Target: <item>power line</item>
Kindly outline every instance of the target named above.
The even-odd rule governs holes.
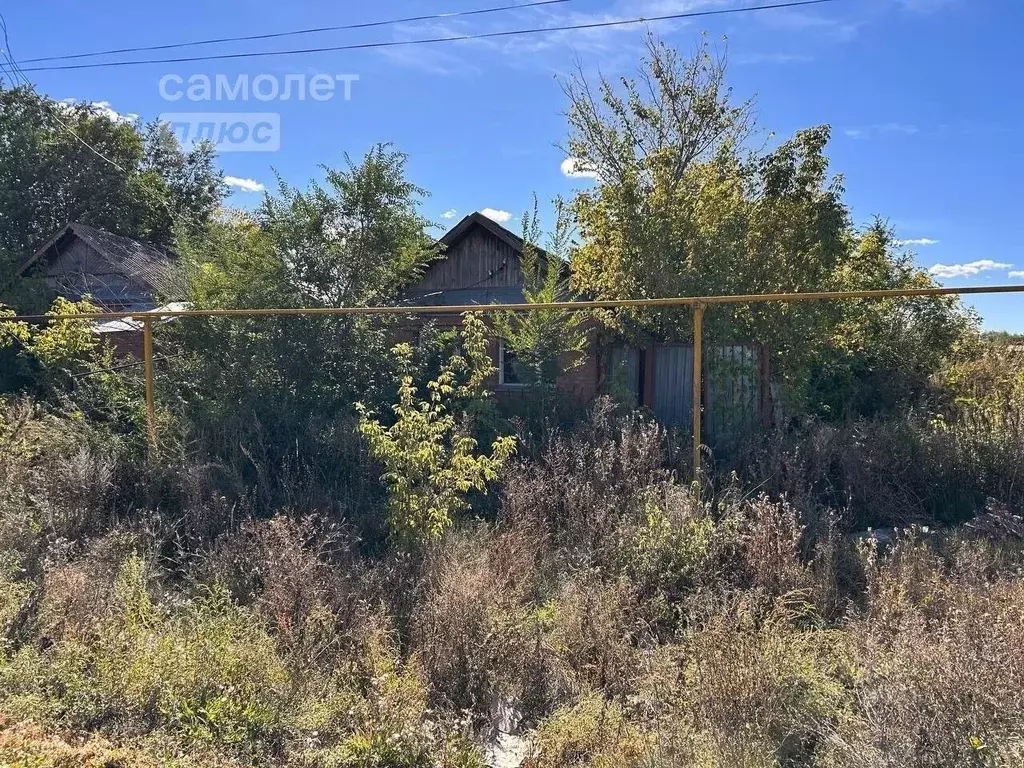
[[[4,49],[0,52],[8,62],[12,60],[9,53],[10,44],[9,46],[8,30],[6,22],[1,13],[0,16],[0,30],[2,30]],[[16,68],[4,63],[0,60],[0,71],[9,77],[13,85],[17,87],[19,80]]]
[[[21,81],[25,79],[23,75],[19,75],[19,70],[15,61],[10,51],[10,46],[7,23],[1,12],[0,15],[0,30],[2,32],[4,48],[1,52],[7,64],[0,62],[0,69],[11,77],[11,81],[16,88]]]
[[[122,173],[127,176],[127,171],[119,164],[108,157],[98,149],[90,144],[65,122],[58,113],[60,108],[44,96],[40,102],[49,109],[53,118],[75,139],[95,155]],[[27,77],[10,50],[10,46],[7,23],[2,13],[0,13],[0,28],[3,34],[4,44],[3,56],[6,60],[7,64],[14,73],[31,92],[35,93],[34,86]],[[14,80],[16,86],[19,80]]]
[[[547,33],[607,28],[653,22],[705,17],[816,5],[835,2],[839,0],[797,0],[766,5],[671,14],[620,20],[500,31],[495,32],[398,41],[390,41],[277,51],[250,52],[174,58],[131,60],[25,68],[24,72],[42,72],[93,69],[154,64],[173,64],[295,55],[372,49],[501,38]]]
[[[566,3],[574,0],[537,0],[533,2],[457,12],[452,12],[417,16],[380,21],[302,29],[290,31],[231,37],[215,38],[170,44],[115,49],[85,53],[27,59],[22,63],[35,63],[53,61],[62,61],[119,54],[178,49],[216,44],[273,39],[329,32],[371,28],[423,21],[442,20],[497,13],[507,11]]]
[[[78,374],[75,374],[69,377],[75,380],[105,373],[109,373],[138,367],[146,365],[144,360],[137,360],[135,361],[126,363],[106,368],[93,370]],[[153,357],[153,362],[162,362],[183,357],[186,353],[182,352],[177,354],[156,356]]]

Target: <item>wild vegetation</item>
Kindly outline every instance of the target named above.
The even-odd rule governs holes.
[[[0,765],[51,768],[70,766],[550,767],[775,766],[1018,766],[1024,758],[1024,490],[1024,353],[1012,337],[979,335],[973,317],[953,300],[930,300],[709,311],[709,340],[737,334],[774,343],[783,417],[727,454],[715,454],[699,488],[678,439],[613,389],[586,406],[565,401],[551,381],[579,352],[584,321],[557,311],[466,321],[458,334],[427,325],[417,345],[399,344],[401,322],[353,317],[190,319],[159,328],[159,445],[147,449],[139,367],[113,359],[84,322],[60,318],[84,307],[57,300],[47,324],[0,321]],[[529,302],[541,303],[582,292],[599,298],[929,285],[881,222],[855,229],[824,154],[829,131],[813,128],[767,152],[751,151],[749,109],[730,100],[723,65],[703,49],[692,61],[654,43],[637,84],[568,82],[571,154],[599,180],[559,212],[551,243],[542,243],[537,214],[524,218]],[[381,145],[302,191],[283,185],[255,213],[193,211],[201,226],[172,233],[187,265],[191,301],[198,307],[349,306],[390,303],[438,254],[401,152]],[[688,338],[689,313],[631,311],[583,318],[595,328],[654,343]],[[516,404],[490,397],[485,336],[497,332],[509,341],[532,389]],[[42,206],[26,205],[20,231],[2,241],[14,265],[49,232]],[[79,215],[128,235],[156,233],[141,213],[106,219],[84,191]],[[33,106],[36,122],[0,120],[0,133],[45,148],[50,106]],[[81,124],[145,147],[139,128],[82,111]],[[205,161],[165,144],[171,157],[202,170]],[[67,160],[86,175],[97,157]],[[156,189],[174,178],[154,167]],[[35,105],[25,92],[1,97]]]

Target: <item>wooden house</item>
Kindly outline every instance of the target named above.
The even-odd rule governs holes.
[[[106,311],[148,311],[167,301],[182,301],[185,297],[185,289],[179,265],[180,258],[168,249],[76,223],[70,223],[52,237],[20,268],[21,275],[34,274],[40,276],[55,295],[77,302],[86,298]]]
[[[412,306],[456,306],[524,303],[523,240],[505,227],[479,213],[472,213],[464,218],[439,241],[443,249],[442,257],[429,266],[418,281],[404,291],[403,302]],[[600,381],[599,358],[597,351],[597,329],[592,327],[588,333],[589,350],[577,366],[571,367],[559,377],[558,388],[585,399],[591,399],[596,395]],[[510,397],[526,390],[516,370],[512,352],[502,338],[491,340],[491,352],[498,371],[496,381],[492,382],[499,396]],[[454,314],[433,316],[438,326],[455,328],[462,320]]]
[[[693,387],[693,344],[649,344],[642,347],[628,345],[594,323],[589,328],[586,354],[581,364],[562,374],[558,382],[560,389],[587,400],[606,390],[632,396],[635,403],[650,410],[662,425],[687,430],[692,429]],[[404,302],[412,306],[447,306],[522,303],[524,279],[522,267],[523,239],[478,212],[466,217],[440,239],[445,254],[427,269],[418,282],[405,291]],[[769,420],[771,412],[769,355],[765,346],[748,343],[705,345],[703,381],[704,437],[709,444],[721,444],[754,430]],[[492,354],[499,373],[494,384],[499,396],[507,397],[524,388],[516,375],[513,358],[502,339],[492,341]],[[438,325],[457,326],[461,318],[453,314],[438,316]]]
[[[167,249],[80,224],[71,222],[52,237],[20,268],[21,275],[36,275],[42,278],[53,295],[77,302],[86,299],[107,312],[151,312],[161,307],[183,309],[186,290],[178,255]],[[92,331],[111,344],[119,355],[142,356],[142,322],[132,318],[95,323]]]

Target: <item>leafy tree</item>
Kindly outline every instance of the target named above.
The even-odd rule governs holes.
[[[167,127],[152,126],[143,134],[134,123],[112,119],[87,105],[54,102],[26,87],[6,89],[0,84],[0,295],[19,297],[17,269],[50,235],[72,220],[123,235],[168,245],[173,243],[175,226],[201,230],[221,201],[223,186],[211,147],[203,145],[184,154]]]
[[[984,339],[994,345],[1001,346],[1017,346],[1024,345],[1024,334],[1011,333],[1006,331],[991,331],[983,334]]]
[[[830,177],[825,149],[831,134],[827,125],[800,131],[768,152],[747,148],[755,128],[749,102],[736,103],[726,82],[726,59],[712,54],[705,40],[693,58],[684,61],[675,51],[651,39],[639,79],[624,79],[619,87],[604,79],[596,93],[579,73],[564,84],[569,103],[569,152],[581,168],[596,174],[597,187],[580,193],[573,202],[582,241],[573,258],[574,288],[599,300],[931,286],[930,279],[892,251],[891,239],[881,242],[878,233],[857,234],[843,200],[842,177]],[[833,370],[817,382],[826,382],[834,373],[849,374],[851,366],[892,364],[924,374],[934,370],[950,339],[971,324],[956,301],[914,302],[897,311],[895,302],[874,308],[864,303],[818,302],[716,306],[705,317],[706,341],[742,339],[768,344],[791,404],[801,408],[823,393],[812,385],[813,372],[826,362]],[[611,326],[623,334],[647,341],[687,341],[693,336],[690,311],[622,309],[602,315]],[[880,348],[873,358],[848,356],[841,345],[857,338]],[[909,326],[903,312],[915,316]]]
[[[428,223],[417,211],[422,190],[405,179],[405,155],[378,145],[360,162],[341,170],[327,169],[327,187],[314,182],[305,192],[281,184],[278,196],[269,196],[254,217],[237,212],[216,222],[207,234],[182,244],[190,278],[190,299],[196,308],[346,307],[394,302],[400,287],[437,254],[434,242],[424,233]],[[300,418],[312,412],[339,413],[389,379],[388,352],[392,343],[386,320],[342,315],[293,318],[209,318],[181,324],[181,342],[197,354],[187,376],[207,382],[196,394],[212,406],[236,411],[241,406],[263,416],[275,412]]]
[[[453,516],[470,508],[466,496],[471,491],[483,492],[515,450],[515,437],[500,437],[493,443],[490,455],[476,454],[477,443],[456,419],[453,404],[481,394],[480,387],[495,371],[487,348],[484,323],[470,312],[463,316],[462,353],[453,355],[443,366],[438,377],[427,384],[428,397],[420,397],[411,372],[413,349],[407,344],[396,346],[393,353],[406,368],[400,377],[398,401],[393,407],[395,423],[386,428],[363,403],[356,405],[360,415],[359,430],[367,440],[372,455],[384,465],[385,473],[382,478],[388,487],[388,523],[393,536],[404,546],[419,546],[436,538],[452,524]]]
[[[510,312],[496,313],[493,320],[495,329],[514,354],[516,367],[523,381],[536,390],[548,389],[554,386],[560,373],[582,364],[586,341],[586,316],[576,312],[553,309],[544,309],[522,313]],[[546,253],[537,245],[542,236],[536,200],[532,214],[524,214],[522,222],[523,234],[522,268],[524,277],[523,293],[527,304],[548,304],[571,300],[568,263],[572,232],[571,220],[563,200],[559,198],[555,202],[556,221]]]
[[[969,347],[976,334],[977,319],[975,313],[965,310],[956,296],[850,301],[839,306],[841,313],[812,360],[810,375],[811,399],[824,417],[843,418],[853,415],[877,415],[892,411],[904,403],[918,401],[931,391],[933,375],[955,359],[971,356]],[[877,218],[864,232],[855,236],[851,258],[837,271],[836,280],[840,290],[897,290],[935,287],[927,273],[914,265],[912,254],[898,249],[892,229]]]
[[[386,144],[378,144],[357,164],[346,155],[344,168],[337,169],[322,165],[327,185],[313,181],[307,191],[300,191],[280,182],[278,196],[267,196],[257,220],[273,240],[287,269],[292,289],[305,306],[365,306],[393,299],[400,287],[410,282],[423,267],[437,255],[436,245],[426,232],[430,224],[419,212],[419,202],[428,193],[406,178],[407,156]]]
[[[201,142],[185,151],[167,124],[153,121],[142,130],[144,155],[139,168],[143,187],[159,197],[154,202],[145,239],[170,245],[174,242],[176,229],[183,229],[185,233],[202,231],[220,206],[224,196],[223,175],[216,168],[216,153],[212,142]]]
[[[361,316],[193,318],[174,324],[172,345],[177,346],[171,378],[182,411],[210,452],[239,468],[248,483],[264,476],[274,485],[273,474],[300,456],[315,463],[310,471],[338,474],[338,451],[344,452],[346,469],[356,464],[349,452],[359,453],[353,405],[358,399],[377,407],[390,401],[395,362],[389,352],[395,341],[393,319]],[[300,191],[282,184],[255,214],[234,213],[220,217],[205,234],[181,243],[190,283],[190,299],[196,308],[319,308],[395,303],[400,288],[437,254],[435,244],[424,232],[429,224],[418,212],[423,191],[405,178],[405,155],[386,146],[377,146],[357,163],[349,161],[343,169],[327,169],[326,181]]]

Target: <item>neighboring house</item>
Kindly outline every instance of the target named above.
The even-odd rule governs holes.
[[[159,307],[182,308],[186,292],[178,255],[168,249],[72,222],[60,230],[21,267],[21,275],[33,274],[42,278],[53,294],[75,302],[86,299],[107,312],[151,312]],[[94,324],[93,331],[111,343],[118,355],[142,356],[142,323],[131,318]]]
[[[665,427],[692,428],[693,382],[693,344],[651,344],[644,347],[630,346],[595,325],[589,330],[587,348],[582,364],[561,375],[558,387],[588,401],[604,390],[632,396],[637,405],[646,406]],[[473,212],[440,239],[444,252],[404,294],[404,302],[411,306],[445,306],[523,303],[522,238],[481,214]],[[736,436],[748,433],[771,419],[770,361],[767,348],[757,344],[741,343],[726,345],[706,345],[703,381],[705,440],[710,444],[723,443]],[[524,389],[515,372],[512,357],[503,340],[495,339],[490,347],[498,372],[495,388],[503,397]],[[461,319],[454,314],[433,316],[439,326],[456,327]]]
[[[92,327],[93,333],[111,345],[116,355],[142,359],[144,352],[144,316],[149,315],[156,317],[151,321],[154,327],[172,322],[175,318],[161,317],[165,312],[176,312],[188,309],[189,305],[184,302],[172,302],[156,308],[141,312],[129,317],[95,322]]]
[[[178,254],[159,246],[135,240],[72,222],[59,231],[22,266],[20,271],[23,275],[31,273],[43,278],[48,287],[57,295],[76,302],[86,298],[106,311],[147,311],[169,301],[179,301],[186,298]]]

